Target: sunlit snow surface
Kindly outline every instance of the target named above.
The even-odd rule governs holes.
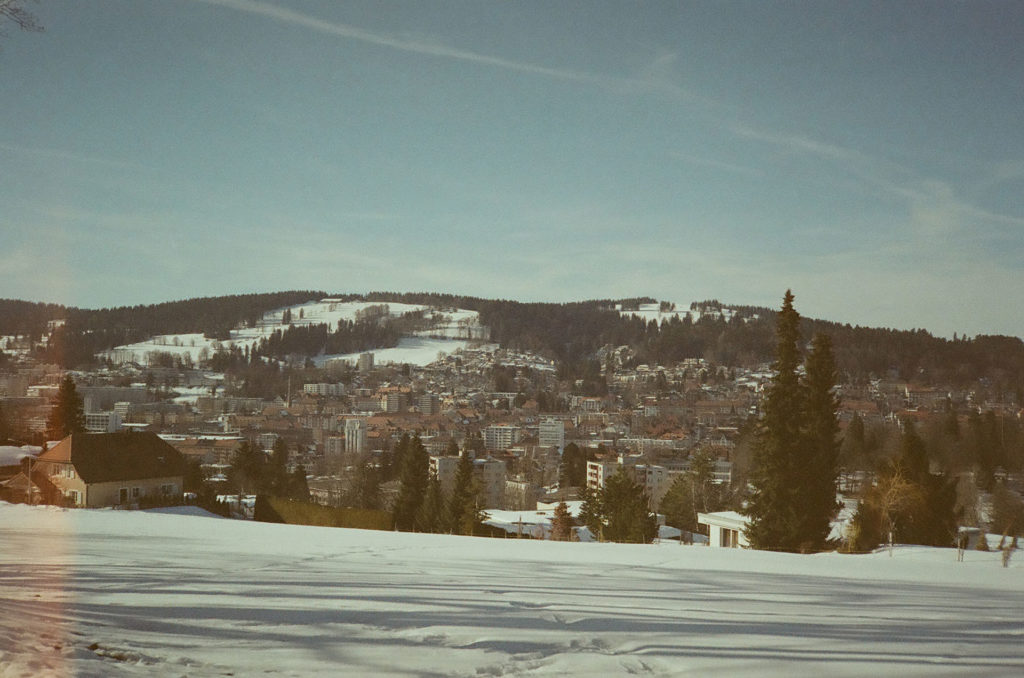
[[[358,676],[653,675],[846,676],[1024,676],[1024,557],[1003,570],[997,553],[968,552],[965,563],[956,563],[953,549],[899,548],[895,554],[802,556],[672,545],[571,544],[281,526],[177,514],[35,508],[0,504],[0,676]]]

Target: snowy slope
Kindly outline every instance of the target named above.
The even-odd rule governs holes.
[[[326,324],[333,329],[340,320],[354,321],[358,313],[372,306],[380,306],[384,302],[344,301],[325,299],[274,310],[265,314],[255,327],[231,330],[230,340],[220,341],[206,338],[202,333],[156,336],[145,341],[117,347],[101,354],[116,362],[145,362],[147,353],[162,352],[183,357],[188,354],[194,363],[199,364],[201,351],[211,355],[221,348],[229,349],[234,346],[241,348],[251,347],[276,330],[285,330],[288,325],[283,322],[285,311],[291,311],[291,324],[297,326]],[[426,311],[435,324],[433,329],[420,332],[423,337],[410,337],[402,339],[398,347],[373,351],[377,363],[402,362],[424,365],[436,360],[439,352],[450,353],[465,347],[468,342],[460,339],[476,338],[482,335],[478,312],[454,308],[443,312],[421,305],[386,302],[390,315],[396,317],[408,312]],[[328,358],[354,356],[322,356],[319,360],[321,364]]]
[[[959,564],[950,549],[900,548],[894,556],[804,556],[672,545],[571,544],[268,525],[175,514],[35,508],[0,504],[0,676],[379,676],[599,676],[628,674],[762,676],[1018,676],[1024,668],[1024,569],[1020,560],[1003,570],[996,554],[972,552]]]

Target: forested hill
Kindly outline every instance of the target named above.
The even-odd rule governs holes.
[[[230,329],[245,324],[254,324],[264,313],[274,309],[327,297],[323,291],[288,291],[283,292],[198,298],[148,305],[127,306],[94,310],[12,300],[0,300],[0,335],[23,335],[36,339],[49,334],[49,344],[39,357],[68,367],[89,362],[96,353],[116,346],[144,340],[155,335],[185,333],[202,333],[215,338],[228,338]],[[63,326],[49,330],[48,323],[53,320],[64,320]]]
[[[197,332],[226,339],[231,328],[254,323],[267,311],[326,297],[379,303],[398,302],[445,308],[462,308],[480,312],[481,323],[490,328],[492,340],[506,347],[536,351],[558,361],[565,376],[594,376],[601,347],[630,346],[633,363],[668,364],[686,358],[702,358],[723,366],[754,366],[771,361],[774,350],[775,313],[773,309],[724,305],[714,300],[694,305],[703,311],[696,322],[666,314],[662,324],[619,312],[616,306],[635,307],[655,299],[596,300],[568,303],[531,303],[432,293],[375,292],[367,295],[331,294],[321,291],[292,291],[192,299],[152,305],[93,310],[0,299],[0,335],[45,335],[48,320],[64,319],[65,325],[51,334],[50,347],[40,358],[59,358],[65,366],[86,362],[99,351],[162,334]],[[801,332],[807,341],[818,331],[832,336],[839,368],[847,382],[882,375],[916,382],[965,386],[982,379],[994,388],[1011,391],[1024,390],[1024,343],[1017,337],[987,336],[949,340],[933,336],[925,330],[908,331],[860,327],[804,318]],[[713,312],[726,307],[732,313]]]

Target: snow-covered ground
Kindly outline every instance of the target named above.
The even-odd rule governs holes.
[[[406,363],[418,366],[426,366],[436,361],[441,357],[466,348],[470,343],[464,340],[417,337],[401,337],[397,346],[392,348],[372,349],[365,352],[374,354],[374,362],[377,366],[391,363],[402,364]],[[321,367],[330,360],[339,359],[355,363],[358,359],[360,353],[339,355],[327,355],[314,358],[314,362]]]
[[[1002,569],[997,553],[968,552],[965,563],[956,563],[953,549],[905,547],[888,554],[805,556],[687,546],[557,543],[285,526],[162,513],[58,509],[0,504],[0,677],[55,676],[530,676],[684,675],[773,676],[1019,676],[1024,670],[1024,558]]]
[[[353,321],[370,307],[386,305],[391,316],[397,317],[409,312],[425,311],[435,327],[418,333],[426,337],[448,337],[449,341],[421,338],[405,338],[398,347],[374,352],[383,354],[376,362],[411,362],[415,364],[427,364],[436,360],[438,352],[450,353],[466,345],[467,341],[456,340],[482,337],[487,333],[479,323],[479,314],[474,311],[459,309],[437,310],[427,306],[388,302],[344,301],[325,299],[279,309],[266,313],[254,327],[231,330],[230,340],[218,341],[197,333],[155,336],[145,341],[117,347],[101,354],[116,362],[146,362],[146,355],[155,351],[183,357],[188,354],[195,365],[201,361],[203,351],[208,357],[220,349],[252,347],[276,330],[284,330],[289,325],[283,322],[286,309],[291,312],[291,324],[296,326],[326,324],[333,329],[340,320]],[[427,350],[434,351],[427,362],[415,362],[423,360]],[[402,360],[406,354],[413,356],[413,360]]]
[[[674,310],[662,311],[660,303],[640,304],[636,310],[623,310],[620,304],[617,308],[622,316],[638,316],[646,322],[654,320],[659,324],[676,316],[682,321],[687,315],[695,323],[705,316],[730,320],[736,312],[732,309],[724,306],[720,310],[712,309],[705,311],[695,309],[691,310],[689,304],[674,304]]]

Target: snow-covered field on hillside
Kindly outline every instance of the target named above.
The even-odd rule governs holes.
[[[438,352],[451,353],[464,347],[469,343],[458,339],[479,338],[483,333],[477,312],[463,309],[450,309],[442,311],[426,306],[387,302],[343,301],[324,299],[267,312],[254,327],[231,330],[230,340],[219,341],[207,338],[201,333],[156,336],[142,342],[120,346],[100,354],[116,362],[130,361],[144,363],[148,354],[154,352],[167,353],[181,357],[188,355],[196,365],[201,361],[203,351],[208,356],[221,349],[253,347],[276,330],[284,331],[288,326],[284,321],[285,310],[290,311],[291,317],[290,324],[297,326],[326,324],[334,330],[339,320],[353,321],[369,307],[387,305],[390,316],[397,317],[409,312],[425,311],[434,324],[433,329],[419,332],[423,337],[409,337],[402,339],[398,347],[372,351],[378,363],[401,362],[424,365],[436,360]],[[320,362],[330,358],[347,356],[322,356]]]
[[[430,338],[417,336],[400,338],[397,346],[390,348],[372,349],[365,352],[374,354],[374,364],[381,365],[392,363],[397,364],[409,364],[419,366],[426,366],[436,361],[441,357],[464,349],[469,345],[469,341],[452,339]],[[318,366],[322,366],[330,360],[339,359],[355,363],[358,359],[359,353],[352,354],[319,356],[313,360]]]
[[[0,505],[0,676],[400,676],[605,675],[886,676],[1024,676],[1024,566],[1019,559],[1002,569],[998,554],[971,552],[958,564],[951,549],[899,547],[893,556],[793,555],[675,545],[569,544],[271,525],[176,514]]]

